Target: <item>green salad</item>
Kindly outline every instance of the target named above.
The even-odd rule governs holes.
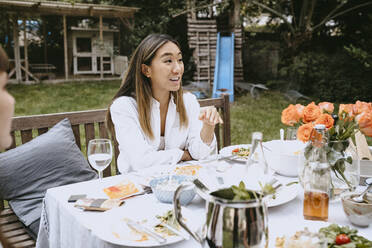
[[[331,224],[330,226],[319,229],[319,233],[324,236],[325,239],[329,248],[372,248],[372,241],[369,240],[361,236],[357,235],[357,230],[351,228],[347,226],[340,226],[336,224]]]

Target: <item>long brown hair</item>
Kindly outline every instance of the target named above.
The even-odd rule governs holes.
[[[152,92],[150,79],[145,76],[142,72],[142,64],[151,65],[153,59],[158,49],[168,42],[171,42],[177,45],[180,50],[180,46],[178,42],[168,35],[164,34],[150,34],[143,40],[135,50],[130,60],[128,68],[122,82],[121,86],[116,94],[108,108],[106,120],[108,128],[110,131],[112,136],[115,137],[114,125],[113,125],[110,113],[110,107],[115,99],[121,96],[129,96],[135,98],[138,108],[138,112],[140,125],[145,134],[152,140],[154,137],[151,127],[150,117],[151,113],[151,106]],[[173,98],[176,105],[176,109],[179,114],[180,120],[180,126],[184,127],[188,125],[188,120],[183,100],[183,91],[181,86],[178,91],[172,92]]]
[[[5,52],[0,45],[0,73],[2,72],[6,72],[8,68],[8,58]],[[5,248],[10,248],[13,246],[11,246],[3,235],[0,229],[0,245],[4,246],[2,247]],[[1,201],[3,200],[1,199],[0,199]],[[0,210],[2,210],[1,208]]]
[[[0,45],[0,72],[6,72],[8,69],[8,58],[5,52]]]

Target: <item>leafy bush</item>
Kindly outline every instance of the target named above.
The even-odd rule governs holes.
[[[306,95],[314,96],[320,100],[336,102],[352,102],[359,100],[370,101],[370,92],[372,92],[372,71],[362,66],[358,60],[351,57],[342,50],[334,54],[328,54],[324,52],[310,52],[302,52],[295,56],[292,63],[288,63],[282,66],[279,71],[280,78],[287,78],[290,82],[290,87],[297,90]]]

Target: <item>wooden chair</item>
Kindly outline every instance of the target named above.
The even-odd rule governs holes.
[[[31,140],[37,136],[47,132],[49,128],[53,126],[64,118],[68,118],[71,123],[77,146],[82,150],[83,154],[86,154],[86,150],[89,140],[96,138],[108,138],[109,136],[105,125],[106,109],[97,110],[81,111],[62,113],[29,116],[15,117],[13,119],[11,133],[13,139],[13,143],[10,149],[14,148]],[[12,210],[6,205],[4,200],[0,198],[0,230],[8,241],[15,247],[35,247],[35,241],[29,236],[24,227]],[[219,124],[216,127],[215,132],[217,140],[218,149],[231,145],[230,126],[230,117],[229,96],[225,95],[217,99],[205,99],[199,101],[201,107],[214,106],[219,110],[224,122],[222,129]],[[115,158],[110,167],[106,168],[103,172],[104,176],[110,176],[116,174],[117,169],[116,162],[119,153],[117,141],[114,139],[114,154]]]

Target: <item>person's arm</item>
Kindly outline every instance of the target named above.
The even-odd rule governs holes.
[[[200,133],[201,138],[203,142],[209,145],[213,141],[215,125],[219,123],[224,123],[223,122],[216,108],[214,106],[212,107],[203,108],[200,112],[199,119],[203,122],[203,126]]]
[[[219,117],[218,113],[216,113],[211,110],[209,111],[206,110],[210,108],[204,108],[201,112],[200,106],[195,96],[190,93],[184,95],[185,105],[187,109],[189,121],[189,131],[187,143],[187,148],[192,158],[197,160],[205,158],[214,152],[216,147],[216,139],[214,133],[214,124],[215,118]],[[203,112],[205,115],[201,116]]]
[[[176,148],[162,151],[158,151],[151,146],[147,141],[143,133],[139,123],[137,110],[133,102],[127,97],[123,97],[115,100],[110,109],[111,116],[115,129],[116,138],[119,145],[120,154],[121,153],[125,154],[125,159],[127,163],[129,163],[133,170],[140,170],[140,169],[156,165],[167,164],[171,165],[180,161],[184,153],[183,150]],[[118,160],[118,166],[120,169],[120,160]]]

